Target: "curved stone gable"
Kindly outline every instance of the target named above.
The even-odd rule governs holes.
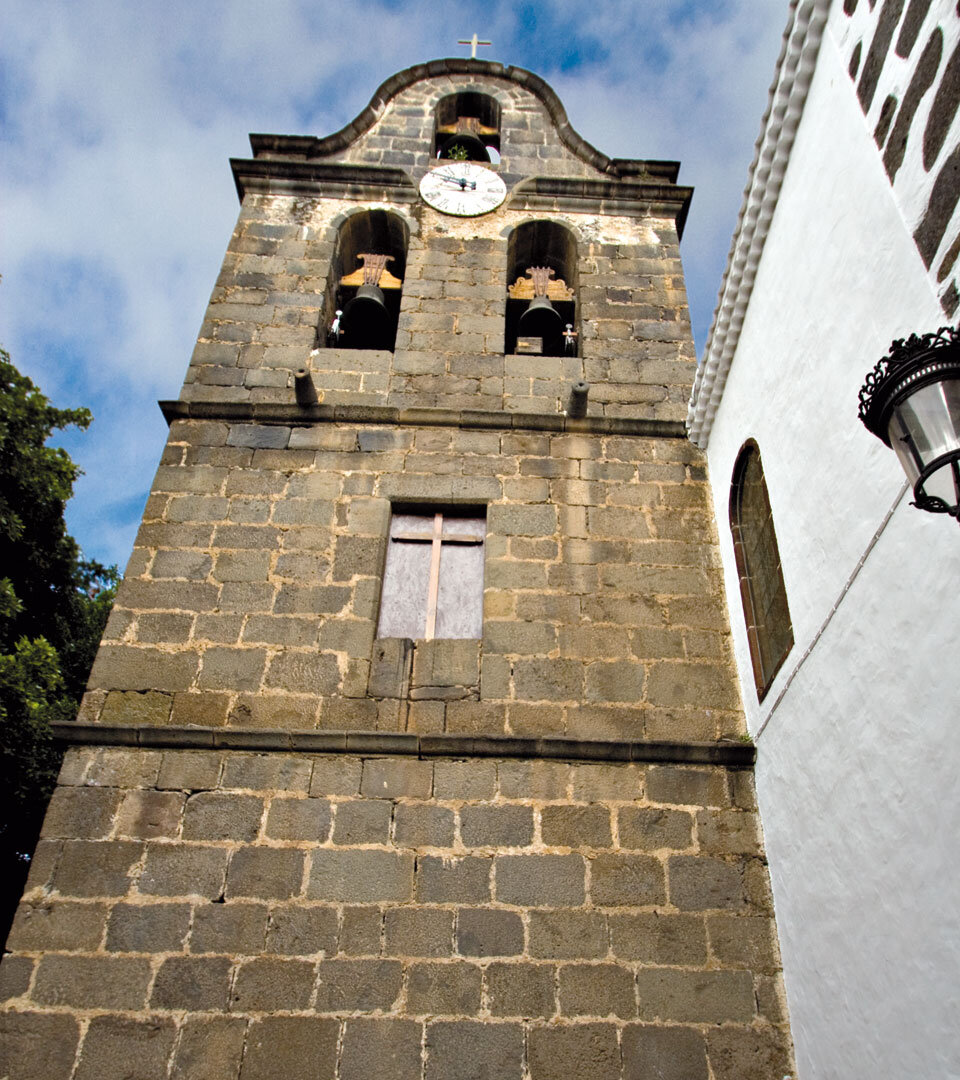
[[[295,137],[258,134],[250,135],[255,156],[292,155],[306,159],[425,167],[430,158],[423,148],[432,145],[433,106],[446,94],[480,87],[497,97],[505,111],[511,112],[509,123],[515,137],[525,118],[528,137],[521,143],[514,139],[508,163],[509,171],[524,175],[537,174],[616,177],[643,176],[676,181],[678,163],[609,158],[575,132],[555,91],[540,77],[522,68],[490,62],[450,58],[412,66],[392,76],[377,88],[366,108],[346,126],[327,137]]]

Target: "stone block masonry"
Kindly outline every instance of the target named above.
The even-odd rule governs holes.
[[[134,1060],[138,1077],[258,1078],[475,1077],[478,1059],[491,1077],[537,1080],[658,1077],[768,1080],[790,1071],[774,923],[749,771],[703,766],[468,760],[82,747],[69,750],[0,971],[7,1001],[1,1014],[0,1074],[19,1080],[127,1076]]]
[[[254,159],[232,162],[242,206],[178,401],[162,403],[171,430],[89,684],[52,803],[0,972],[0,1077],[24,1080],[778,1080],[793,1071],[774,923],[722,586],[704,459],[681,429],[696,364],[678,246],[691,190],[677,185],[677,163],[609,160],[573,132],[554,93],[531,73],[475,61],[440,61],[394,76],[357,121],[330,137],[252,136]],[[376,637],[393,514],[458,516],[485,520],[471,573],[433,576],[438,591],[472,588],[483,613],[473,639]],[[474,219],[440,214],[417,198],[417,183],[435,163],[438,103],[476,121],[477,98],[497,124],[505,203]],[[566,310],[577,335],[565,356],[506,355],[509,280],[545,263],[575,291]],[[350,349],[327,333],[359,254],[388,251],[400,278],[393,349]],[[586,418],[564,415],[572,384],[591,383]],[[299,368],[310,371],[319,402],[297,405],[292,381]]]
[[[713,739],[742,732],[706,480],[698,451],[681,439],[444,427],[323,424],[307,427],[183,420],[175,422],[91,680],[82,718],[112,724],[183,724],[628,738]],[[483,638],[473,642],[374,641],[391,504],[443,499],[486,506]]]

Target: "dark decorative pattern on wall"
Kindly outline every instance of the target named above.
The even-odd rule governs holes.
[[[869,114],[881,85],[885,67],[907,59],[912,65],[907,81],[899,76],[895,85],[889,86],[875,119],[873,135],[892,186],[905,163],[914,160],[922,152],[923,170],[931,175],[925,202],[914,231],[915,243],[927,269],[935,272],[942,308],[951,317],[960,306],[960,293],[952,276],[960,250],[960,234],[955,237],[938,262],[937,256],[947,239],[946,234],[960,198],[960,147],[946,146],[960,103],[960,44],[955,45],[945,63],[944,41],[956,38],[956,26],[946,27],[947,22],[960,18],[960,8],[941,2],[935,25],[924,35],[933,0],[886,0],[871,4],[866,34],[858,35],[849,53],[848,70],[864,114]],[[852,19],[858,9],[857,0],[844,0],[843,13]],[[921,40],[926,40],[922,51],[917,46]],[[865,21],[862,12],[855,25]]]
[[[931,35],[914,72],[895,122],[891,138],[884,155],[884,165],[892,184],[905,156],[910,128],[921,100],[933,83],[941,60],[943,48],[943,37],[942,32],[938,26]]]

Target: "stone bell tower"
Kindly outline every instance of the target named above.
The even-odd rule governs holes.
[[[682,428],[695,365],[678,244],[691,195],[673,162],[609,159],[573,131],[553,90],[531,72],[475,60],[440,60],[393,75],[352,123],[329,137],[252,135],[253,158],[232,161],[242,207],[178,401],[162,402],[171,432],[79,718],[58,732],[70,744],[3,964],[1,1076],[50,1080],[195,1078],[199,1080],[772,1080],[792,1072],[772,906],[753,793],[753,747],[745,740],[703,460]]]

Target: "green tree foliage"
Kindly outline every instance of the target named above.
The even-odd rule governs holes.
[[[92,419],[87,409],[57,409],[10,361],[9,355],[0,349],[0,871],[16,892],[16,862],[24,863],[32,848],[59,765],[59,754],[51,734],[51,721],[73,719],[118,583],[116,570],[82,559],[78,545],[65,529],[64,510],[79,471],[65,450],[45,445],[52,432],[74,425],[85,429]]]

